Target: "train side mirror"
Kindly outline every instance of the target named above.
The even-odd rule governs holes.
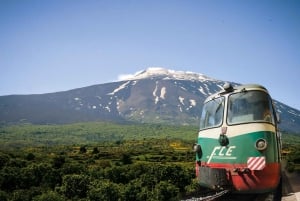
[[[279,113],[276,112],[276,115],[277,123],[280,123],[281,121]]]

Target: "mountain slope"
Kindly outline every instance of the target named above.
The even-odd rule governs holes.
[[[180,125],[188,124],[197,125],[202,108],[202,104],[206,97],[220,90],[226,81],[217,80],[198,73],[175,71],[159,68],[150,68],[134,75],[122,81],[91,86],[62,92],[34,95],[22,95],[0,96],[0,123],[9,123],[28,122],[38,124],[57,124],[88,121],[106,120],[119,122],[128,121],[152,123],[181,124]],[[300,132],[300,111],[294,109],[275,100],[277,109],[281,116],[282,123],[280,128],[293,132]]]

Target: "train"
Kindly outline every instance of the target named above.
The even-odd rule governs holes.
[[[281,200],[281,187],[282,183],[281,174],[281,136],[278,125],[281,122],[279,116],[275,109],[274,103],[268,91],[264,86],[257,84],[249,84],[233,86],[227,82],[220,91],[210,96],[204,101],[202,111],[200,118],[200,124],[197,141],[194,145],[193,148],[196,153],[196,175],[198,183],[202,186],[216,191],[220,191],[225,189],[238,194],[254,194],[268,195],[265,200]]]

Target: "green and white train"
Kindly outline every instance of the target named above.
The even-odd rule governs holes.
[[[212,95],[205,100],[200,120],[200,129],[198,135],[198,142],[193,146],[196,153],[196,174],[199,181],[200,185],[217,190],[227,189],[239,193],[269,193],[274,196],[274,201],[277,194],[280,193],[281,179],[281,142],[280,133],[277,126],[279,119],[274,107],[272,100],[266,88],[260,85],[253,84],[233,87],[229,84],[225,84],[224,89],[217,93]]]

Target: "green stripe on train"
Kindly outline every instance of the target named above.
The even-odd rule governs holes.
[[[201,146],[203,152],[201,160],[210,163],[225,163],[240,164],[247,163],[248,157],[252,157],[265,156],[267,163],[278,162],[278,157],[276,137],[274,132],[266,131],[262,131],[258,132],[249,133],[245,134],[234,137],[229,137],[229,144],[226,146],[221,146],[218,139],[208,138],[203,138],[199,137],[198,142]],[[263,151],[258,151],[255,147],[255,142],[263,137],[267,142],[267,149]]]

